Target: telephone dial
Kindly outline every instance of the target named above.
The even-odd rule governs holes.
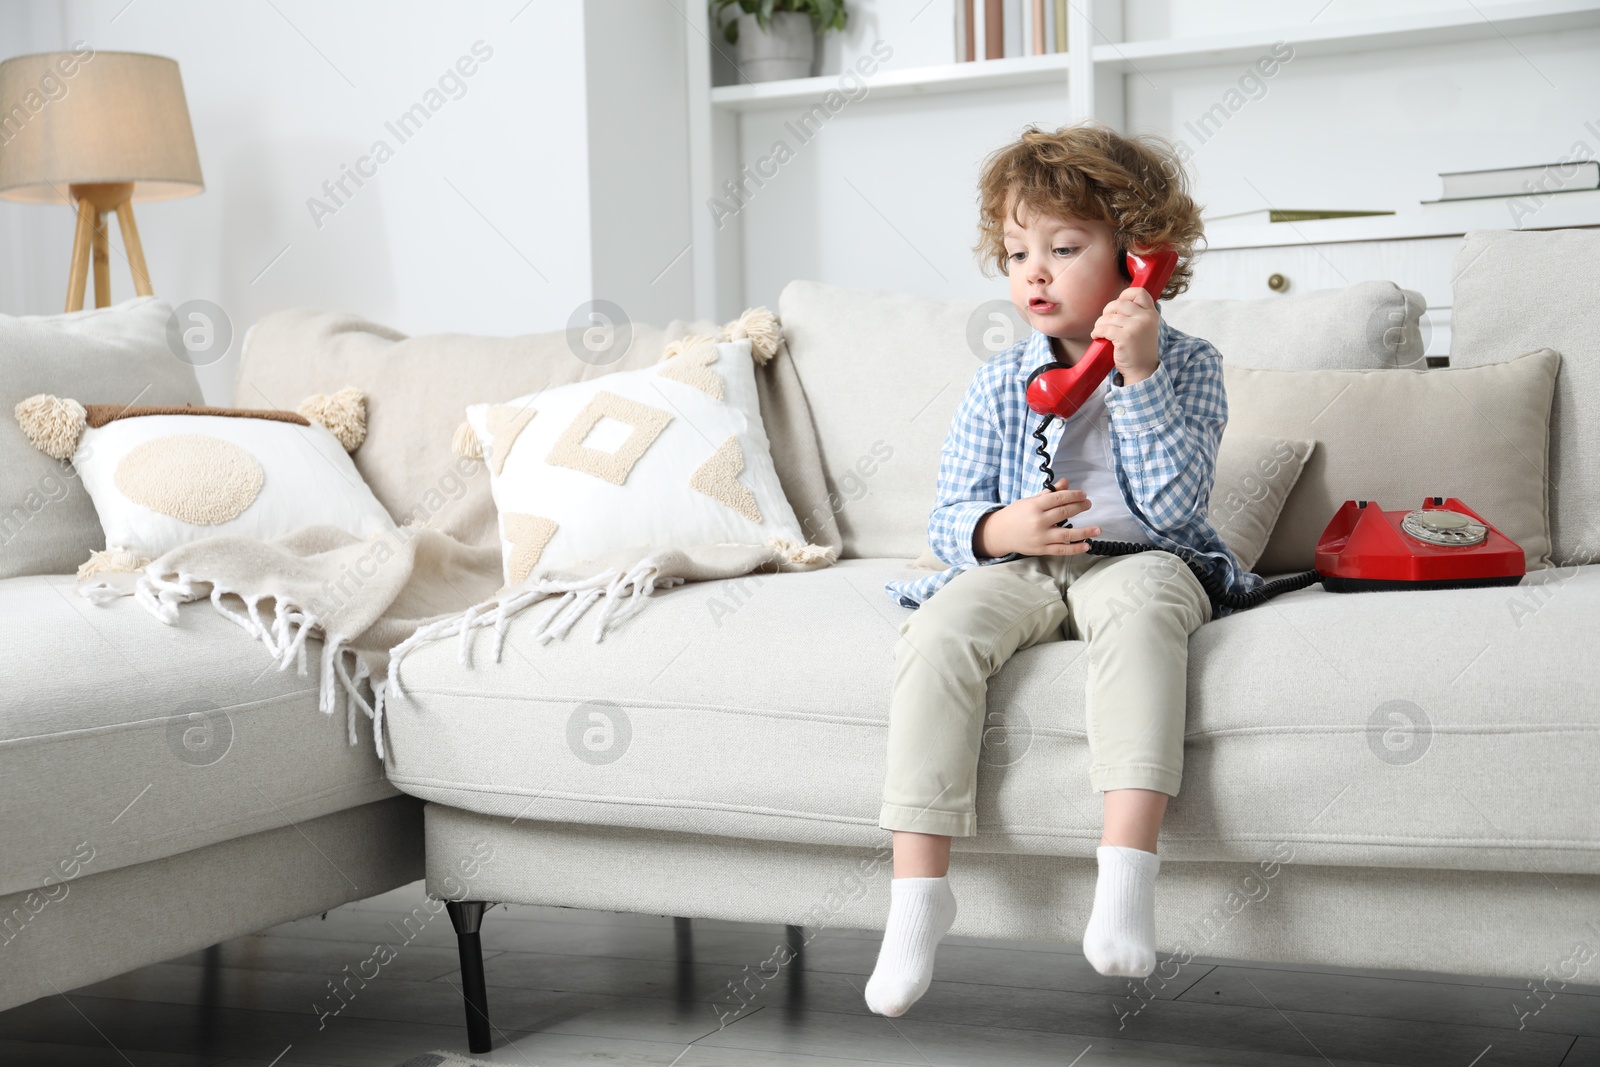
[[[1368,500],[1348,500],[1339,508],[1318,540],[1314,569],[1278,578],[1249,593],[1231,594],[1183,545],[1172,551],[1187,563],[1214,603],[1237,609],[1254,607],[1277,595],[1321,582],[1326,591],[1339,592],[1518,585],[1525,573],[1525,551],[1458,499],[1429,495],[1417,510],[1385,512]],[[1037,440],[1045,491],[1052,491],[1056,480],[1051,467],[1045,431],[1055,418],[1066,419],[1075,414],[1115,368],[1113,343],[1108,338],[1095,338],[1075,365],[1052,361],[1034,370],[1025,385],[1029,409],[1043,417],[1032,435]],[[1126,263],[1131,285],[1142,287],[1158,301],[1178,262],[1175,250],[1161,248],[1147,254],[1127,252]],[[1156,549],[1157,545],[1088,539],[1089,554],[1115,556]],[[1057,524],[1070,529],[1070,519]]]

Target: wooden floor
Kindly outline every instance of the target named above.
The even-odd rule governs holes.
[[[1394,972],[1330,971],[1196,959],[1154,1000],[1141,1002],[1064,946],[948,938],[939,951],[934,985],[906,1016],[892,1020],[869,1013],[861,992],[877,953],[878,935],[854,931],[798,931],[802,955],[783,965],[786,928],[532,907],[496,907],[485,917],[483,936],[496,1048],[484,1059],[527,1067],[622,1065],[838,1067],[883,1064],[1082,1067],[1184,1065],[1315,1067],[1378,1064],[1454,1067],[1589,1067],[1600,1064],[1600,987],[1570,985],[1517,1025],[1535,1003],[1523,981]],[[430,913],[420,884],[0,1014],[0,1063],[10,1067],[157,1067],[337,1065],[391,1067],[432,1049],[466,1050],[454,933],[445,912]],[[729,984],[746,979],[755,993],[740,1001]]]

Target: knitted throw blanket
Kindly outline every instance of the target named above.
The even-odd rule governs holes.
[[[308,675],[306,643],[311,635],[320,638],[319,709],[329,715],[345,711],[350,744],[357,744],[357,714],[372,720],[377,755],[384,756],[383,715],[386,701],[402,697],[398,668],[404,656],[426,641],[460,634],[458,661],[468,669],[467,643],[472,629],[494,626],[493,659],[499,661],[508,619],[543,601],[556,603],[532,635],[542,643],[562,636],[599,600],[592,639],[599,642],[609,628],[640,609],[655,589],[693,580],[732,578],[760,569],[787,571],[816,569],[834,563],[838,549],[775,539],[765,545],[712,545],[607,557],[561,568],[539,567],[513,589],[503,586],[500,546],[472,547],[427,526],[409,524],[391,533],[364,539],[331,526],[311,526],[271,542],[223,535],[174,548],[133,573],[103,572],[86,575],[78,591],[99,605],[130,594],[161,622],[176,624],[181,603],[207,598],[217,611],[259,640],[283,671],[293,663],[299,675]]]

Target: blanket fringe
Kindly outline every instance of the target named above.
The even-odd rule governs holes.
[[[532,636],[542,644],[564,635],[594,602],[604,597],[606,601],[597,618],[592,640],[599,642],[611,625],[638,610],[654,589],[670,587],[685,581],[679,576],[661,577],[659,558],[649,556],[626,570],[617,566],[585,578],[569,580],[544,579],[466,609],[462,614],[419,627],[412,635],[391,650],[384,701],[391,703],[405,695],[400,680],[400,664],[405,655],[425,641],[459,635],[458,662],[469,666],[470,631],[485,627],[493,627],[492,661],[500,661],[510,617],[536,601],[553,598],[555,606]]]
[[[243,629],[267,649],[281,672],[293,663],[299,676],[307,676],[306,641],[313,631],[322,629],[322,619],[316,614],[268,594],[252,596],[211,583],[210,603],[221,616]],[[383,681],[372,677],[368,663],[347,647],[347,636],[323,634],[319,677],[318,710],[331,717],[345,710],[347,740],[352,746],[359,743],[357,713],[363,714],[373,722],[375,749],[380,760],[386,754],[382,735]],[[180,573],[176,577],[154,576],[147,571],[141,574],[134,587],[135,600],[166,625],[176,625],[180,603],[201,599],[196,576]],[[232,594],[244,601],[244,612],[226,606],[222,597]],[[270,622],[263,616],[260,601],[272,598],[274,609]],[[360,690],[364,681],[374,693],[374,700],[369,703]]]

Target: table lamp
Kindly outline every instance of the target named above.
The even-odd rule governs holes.
[[[107,212],[116,212],[137,295],[153,294],[130,201],[170,199],[202,192],[204,187],[178,64],[170,58],[150,54],[84,50],[21,55],[0,62],[0,100],[9,110],[0,114],[0,198],[33,203],[76,203],[77,217],[66,306],[68,312],[83,308],[91,252],[94,265],[96,307],[110,305]]]

